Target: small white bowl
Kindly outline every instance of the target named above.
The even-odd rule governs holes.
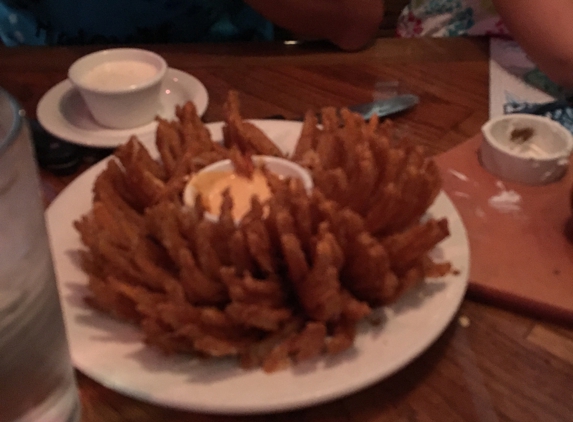
[[[130,48],[119,48],[98,51],[87,55],[74,62],[68,70],[68,77],[73,85],[77,88],[94,118],[101,125],[116,129],[124,129],[136,127],[149,123],[155,118],[159,110],[161,85],[167,70],[167,65],[164,59],[156,53],[146,50]]]
[[[573,137],[567,129],[558,123],[546,117],[527,114],[509,114],[492,119],[482,126],[483,141],[480,148],[480,157],[482,165],[489,171],[497,176],[505,179],[530,185],[543,185],[559,180],[566,172],[573,147]]]
[[[313,181],[309,172],[302,167],[295,163],[286,159],[270,156],[253,156],[252,158],[255,165],[259,165],[263,164],[268,170],[280,176],[287,178],[296,178],[301,180],[306,191],[310,194],[313,188]],[[230,159],[226,159],[214,163],[200,170],[187,184],[183,192],[183,202],[190,207],[194,205],[198,190],[193,182],[207,173],[234,171],[234,167]],[[206,212],[205,218],[214,222],[218,221],[218,215]]]

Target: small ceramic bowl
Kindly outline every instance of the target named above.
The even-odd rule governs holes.
[[[566,172],[573,147],[573,137],[569,131],[558,123],[546,117],[527,114],[509,114],[490,120],[482,127],[483,141],[480,148],[480,157],[482,165],[490,172],[501,178],[530,185],[543,185],[559,180]]]
[[[194,206],[196,195],[200,192],[204,193],[216,188],[215,185],[223,177],[234,171],[234,167],[230,159],[220,161],[216,162],[200,170],[187,184],[183,192],[183,201],[188,206]],[[255,164],[263,165],[270,171],[284,178],[297,178],[301,180],[306,191],[310,193],[313,187],[313,182],[310,173],[302,167],[291,161],[277,157],[267,156],[253,156],[252,158]],[[248,212],[252,192],[248,191],[239,197],[234,198],[234,204],[248,208],[243,212]],[[205,218],[211,221],[218,221],[218,215],[206,211]],[[235,216],[235,221],[239,222],[242,216]],[[266,181],[264,183],[266,187]]]
[[[146,50],[130,48],[118,48],[98,51],[87,55],[74,62],[68,70],[68,78],[80,93],[95,120],[101,125],[116,129],[124,129],[136,127],[149,123],[154,119],[159,110],[161,85],[167,70],[167,65],[164,59],[156,53]]]

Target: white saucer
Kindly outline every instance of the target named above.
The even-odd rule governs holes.
[[[103,127],[94,120],[77,90],[73,88],[71,82],[66,79],[49,90],[42,98],[38,104],[37,111],[37,117],[40,123],[49,133],[63,140],[82,145],[99,148],[114,148],[128,141],[131,135],[136,135],[143,142],[154,138],[157,125],[155,121],[136,128],[119,130]],[[179,70],[168,68],[163,84],[160,102],[160,109],[157,114],[161,117],[169,120],[175,118],[175,105],[182,105],[188,101],[193,101],[197,109],[198,114],[202,116],[208,106],[208,94],[204,85],[195,77]]]

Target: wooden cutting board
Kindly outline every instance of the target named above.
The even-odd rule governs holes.
[[[501,180],[484,169],[479,163],[478,152],[483,136],[479,135],[435,158],[442,172],[445,190],[459,211],[468,232],[471,254],[471,267],[468,293],[495,304],[513,308],[533,316],[548,318],[569,324],[573,322],[573,243],[567,237],[567,227],[571,227],[570,192],[573,181],[573,163],[562,180],[545,186],[532,186]]]

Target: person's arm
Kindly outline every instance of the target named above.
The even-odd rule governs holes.
[[[364,47],[375,35],[382,20],[384,8],[382,0],[244,0],[248,4],[273,23],[297,34],[326,39],[346,50],[354,50]]]
[[[573,88],[573,0],[493,0],[495,7],[511,34],[541,70],[547,74],[554,82],[568,88]]]

